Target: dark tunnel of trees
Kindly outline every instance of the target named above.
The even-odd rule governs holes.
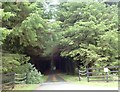
[[[67,58],[64,58],[58,55],[58,56],[53,57],[53,60],[50,59],[52,58],[44,57],[35,56],[31,58],[30,63],[34,65],[38,71],[39,71],[43,74],[47,74],[52,73],[53,70],[52,70],[54,66],[55,68],[56,66],[56,68],[55,72],[58,73],[58,72],[61,73],[74,74],[75,70],[74,72],[75,68],[73,67],[75,66],[74,62],[71,62],[71,60]],[[51,61],[53,63],[53,67],[51,65]]]

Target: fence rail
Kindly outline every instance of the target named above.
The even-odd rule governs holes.
[[[14,83],[15,77],[15,73],[9,73],[5,74],[1,74],[2,76],[2,89],[8,89],[12,88],[13,90],[14,86],[15,82]]]
[[[84,71],[80,71],[79,69],[79,82],[81,80],[81,76],[83,76],[87,75],[86,70]]]
[[[15,84],[21,84],[25,83],[26,85],[27,81],[27,73],[21,74],[12,73],[8,73],[6,74],[1,74],[2,76],[2,89],[5,90],[9,89],[13,89]]]
[[[84,71],[80,71],[79,69],[79,81],[80,81],[82,76],[85,75],[83,76],[87,76],[87,80],[88,82],[91,81],[107,81],[105,82],[114,81],[119,81],[118,77],[117,79],[113,79],[111,78],[117,75],[118,76],[119,78],[119,73],[118,75],[119,71],[119,66],[108,66],[108,67],[94,68],[88,68]],[[117,74],[115,75],[114,75],[112,74]]]
[[[25,74],[15,74],[15,82],[16,84],[20,84],[27,83],[27,73],[23,73]]]

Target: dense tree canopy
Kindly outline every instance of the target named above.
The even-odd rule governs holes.
[[[64,39],[61,40],[61,44],[63,47],[61,54],[63,56],[72,57],[73,59],[73,61],[78,61],[82,62],[86,65],[91,64],[91,62],[93,67],[95,65],[100,66],[113,65],[117,65],[118,53],[118,24],[117,5],[114,5],[110,6],[102,3],[98,3],[96,2],[94,3],[65,3],[60,6],[59,17],[57,18],[63,22],[64,28]]]
[[[52,57],[53,54],[58,51],[59,52],[61,57],[67,58],[71,60],[71,62],[73,62],[77,63],[77,66],[82,65],[80,66],[87,67],[85,66],[91,67],[95,67],[95,66],[99,67],[110,66],[117,66],[118,64],[117,60],[119,59],[118,52],[118,16],[117,14],[118,10],[117,5],[107,5],[103,3],[97,2],[84,3],[86,2],[79,3],[81,2],[77,3],[70,2],[62,3],[55,8],[56,10],[45,12],[46,11],[42,2],[6,2],[2,4],[3,8],[1,10],[0,8],[0,13],[2,17],[2,27],[0,27],[2,35],[2,39],[0,41],[0,45],[2,45],[3,49],[4,52],[5,50],[5,55],[3,55],[3,66],[5,66],[4,71],[8,71],[7,67],[11,66],[11,62],[13,63],[13,67],[17,65],[22,65],[24,61],[20,62],[19,62],[21,58],[26,58],[26,62],[29,61],[28,56]],[[14,55],[9,59],[11,54],[16,54],[20,54],[19,58],[15,60]],[[55,21],[49,21],[54,17]],[[6,54],[6,51],[10,54],[10,56]],[[9,67],[9,71],[10,70],[14,69]],[[23,54],[25,55],[20,55]],[[13,61],[8,61],[11,60]]]

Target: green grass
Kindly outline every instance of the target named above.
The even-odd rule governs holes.
[[[16,87],[12,90],[34,90],[40,85],[38,84],[18,84],[14,86]]]
[[[40,85],[38,84],[16,84],[13,90],[10,89],[1,91],[4,92],[19,92],[17,91],[22,92],[26,92],[27,89],[28,91],[29,92],[33,92],[33,90],[34,90]]]
[[[77,84],[91,86],[101,87],[105,87],[108,88],[106,87],[118,88],[118,82],[116,81],[111,81],[107,83],[106,81],[93,81],[87,82],[87,78],[85,77],[82,78],[80,82],[78,76],[74,75],[58,74],[62,77],[62,78],[68,82],[74,83]]]
[[[40,84],[16,84],[13,90],[33,90],[38,89],[36,88],[40,86]],[[44,76],[43,81],[44,83],[46,81],[48,77],[46,76]]]

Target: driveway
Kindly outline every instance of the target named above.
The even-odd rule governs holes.
[[[69,83],[67,82],[58,75],[56,74],[51,74],[50,76],[49,74],[47,81],[39,86],[36,90],[119,90],[116,88],[111,88],[97,87],[84,85],[80,85]]]

